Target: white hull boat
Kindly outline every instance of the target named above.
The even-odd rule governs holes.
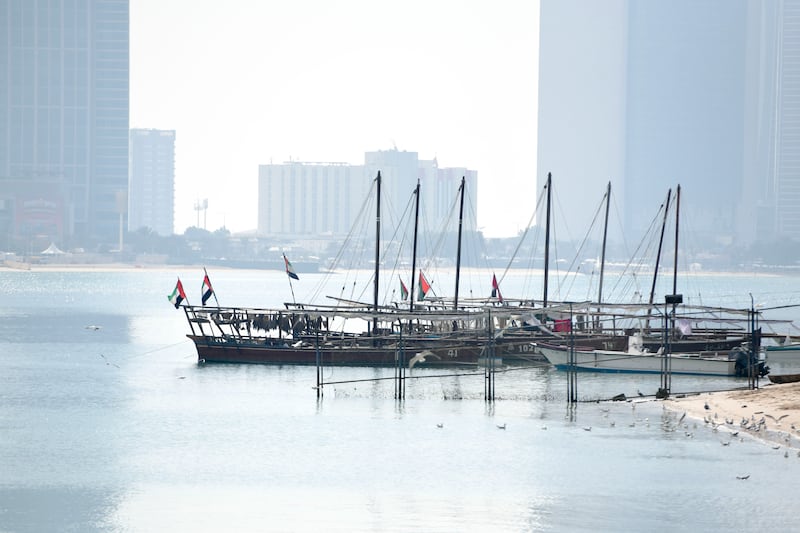
[[[574,351],[574,363],[577,370],[600,372],[635,373],[661,373],[665,356],[659,353],[576,349]],[[748,354],[746,350],[739,349],[726,352],[675,353],[669,355],[670,371],[674,374],[725,376],[748,376]],[[537,343],[537,348],[548,361],[561,371],[569,369],[570,347]],[[762,360],[757,363],[760,376],[765,374]]]

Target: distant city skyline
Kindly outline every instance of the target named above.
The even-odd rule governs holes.
[[[236,1],[227,3],[138,0],[131,3],[131,127],[176,130],[176,232],[196,224],[193,206],[198,199],[208,198],[208,229],[224,226],[235,232],[257,228],[258,165],[291,161],[317,161],[359,164],[365,152],[395,149],[417,151],[423,159],[437,159],[441,167],[462,166],[478,171],[481,183],[478,226],[491,236],[511,236],[524,229],[532,213],[536,192],[536,79],[538,55],[538,2],[512,1],[496,5],[481,2],[448,0],[432,3],[414,0],[400,4],[349,1],[337,2],[268,3]]]
[[[794,36],[800,17],[800,0],[730,0],[651,2],[574,0],[506,3],[494,7],[475,1],[411,2],[396,6],[347,0],[334,5],[320,0],[288,5],[138,0],[77,0],[75,4],[9,2],[0,7],[0,25],[7,28],[0,67],[8,78],[0,96],[0,242],[5,247],[44,238],[82,245],[109,244],[127,229],[124,197],[137,183],[128,183],[129,133],[150,130],[178,132],[174,149],[174,232],[196,225],[202,201],[203,228],[240,232],[258,230],[260,167],[293,162],[330,161],[359,167],[362,154],[418,154],[419,167],[403,167],[403,180],[426,179],[445,168],[476,172],[477,229],[489,237],[514,237],[528,226],[547,174],[552,171],[557,206],[571,226],[560,238],[580,239],[611,181],[615,215],[629,242],[636,240],[670,190],[682,185],[682,216],[708,245],[748,244],[758,239],[800,238],[800,184],[796,136],[800,61]],[[393,162],[363,162],[372,168]]]

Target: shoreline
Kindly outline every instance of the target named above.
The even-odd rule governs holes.
[[[677,413],[685,413],[689,417],[703,422],[714,430],[728,433],[731,438],[745,434],[774,447],[798,449],[800,445],[800,382],[784,384],[768,384],[756,390],[744,389],[710,392],[687,395],[680,395],[664,400],[664,407]]]
[[[51,263],[33,263],[16,260],[0,260],[0,271],[61,271],[65,272],[78,271],[114,271],[163,270],[203,268],[203,264],[170,264],[144,261],[140,263],[114,262],[91,262],[81,263],[77,262]],[[761,271],[757,270],[741,271],[701,271],[691,272],[696,276],[719,277],[752,277],[765,278],[789,276],[800,276],[800,272],[790,271]],[[262,268],[243,268],[227,266],[213,265],[214,270],[265,270]],[[521,272],[543,274],[543,270],[538,268],[528,269],[517,269],[513,268],[508,271],[511,275]],[[462,271],[477,270],[482,269],[474,267],[463,267]],[[613,274],[615,270],[611,269],[609,273]],[[326,273],[321,268],[320,273]]]

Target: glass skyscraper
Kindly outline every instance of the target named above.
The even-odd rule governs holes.
[[[129,86],[129,0],[0,0],[0,109],[0,248],[34,251],[42,241],[54,241],[63,247],[108,245],[116,242],[128,186]]]

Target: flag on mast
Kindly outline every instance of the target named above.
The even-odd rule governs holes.
[[[210,280],[207,273],[204,268],[204,276],[201,293],[202,295],[202,305],[204,306],[206,303],[214,293]]]
[[[501,304],[503,302],[503,298],[499,288],[499,286],[495,275],[493,273],[492,286],[492,291],[491,295],[492,297],[496,297]]]
[[[422,271],[420,270],[419,278],[419,282],[418,301],[423,301],[427,293],[431,288]]]
[[[169,301],[173,304],[176,309],[180,306],[181,302],[186,299],[186,296],[181,282],[178,277],[177,283],[172,293],[168,297]]]
[[[296,280],[299,280],[299,278],[297,274],[296,274],[292,265],[284,253],[283,257],[285,262],[285,264],[286,272],[289,277]]]
[[[402,280],[402,278],[399,278],[400,284],[400,288],[401,298],[403,301],[407,300],[409,296],[409,292],[406,286]]]

